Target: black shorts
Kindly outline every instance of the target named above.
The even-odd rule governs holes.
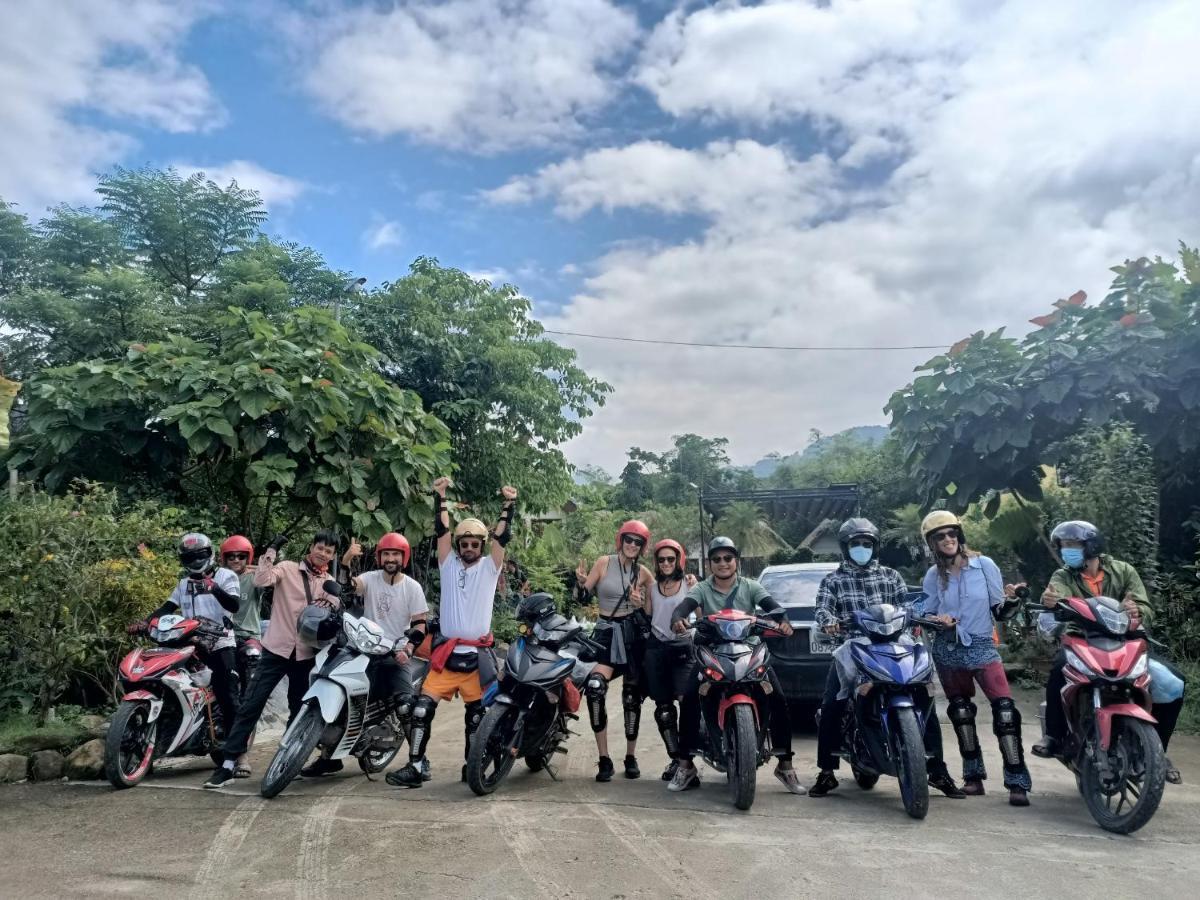
[[[648,694],[658,704],[669,703],[684,694],[694,677],[695,667],[690,644],[665,643],[654,636],[647,642],[644,658],[644,683]]]
[[[596,662],[613,668],[613,678],[624,677],[628,680],[640,681],[643,673],[643,659],[647,643],[641,638],[637,625],[627,617],[615,620],[600,619],[591,638],[603,648],[596,653]],[[612,663],[612,647],[617,629],[623,629],[626,663]]]

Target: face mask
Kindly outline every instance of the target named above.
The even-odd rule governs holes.
[[[851,547],[849,550],[849,555],[852,561],[858,565],[863,566],[869,563],[873,556],[873,549],[868,547]]]
[[[1063,548],[1061,551],[1062,560],[1067,567],[1074,569],[1079,569],[1083,567],[1085,563],[1084,551],[1080,548]]]

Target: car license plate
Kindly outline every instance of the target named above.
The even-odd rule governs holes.
[[[810,644],[810,653],[817,654],[832,655],[836,648],[836,646],[833,642],[819,641]]]

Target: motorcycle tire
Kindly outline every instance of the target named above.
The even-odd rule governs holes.
[[[928,777],[923,736],[915,711],[910,708],[897,708],[894,713],[898,727],[895,743],[898,777],[902,800],[906,812],[913,818],[924,819],[927,815],[929,803]]]
[[[1089,756],[1085,756],[1081,772],[1081,792],[1091,815],[1104,830],[1119,834],[1129,834],[1143,827],[1157,811],[1165,787],[1165,755],[1157,732],[1149,723],[1134,719],[1120,719],[1114,724],[1109,756],[1122,756],[1140,778],[1135,782],[1127,776],[1123,778],[1119,790],[1108,791],[1102,783],[1099,771]],[[1128,805],[1130,792],[1137,798]]]
[[[727,715],[726,739],[728,747],[727,779],[735,807],[741,810],[749,810],[755,800],[757,768],[759,759],[758,750],[757,730],[752,708],[746,704],[738,704],[732,708],[732,723]]]
[[[487,711],[472,738],[466,766],[467,782],[473,792],[480,797],[493,792],[512,768],[515,758],[508,750],[512,743],[514,726],[518,714],[516,709],[506,704],[493,704]]]
[[[156,731],[156,723],[148,722],[150,705],[143,701],[122,701],[109,726],[105,740],[104,770],[107,778],[114,788],[123,789],[136,786],[149,772],[152,762]]]
[[[264,775],[260,788],[261,796],[269,799],[278,795],[298,774],[318,746],[325,724],[316,702],[310,700],[300,711],[294,728],[290,728],[291,735],[286,745],[281,742]]]
[[[853,776],[859,787],[863,790],[870,790],[874,788],[879,781],[880,775],[876,773],[868,773],[857,767],[852,765],[851,767]]]
[[[366,775],[375,775],[387,769],[395,759],[403,745],[403,738],[398,747],[375,751],[369,750],[362,753],[357,757],[360,768]]]

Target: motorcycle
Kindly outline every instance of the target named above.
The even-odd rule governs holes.
[[[391,654],[403,639],[389,640],[376,622],[343,611],[338,613],[338,635],[318,653],[310,677],[310,686],[303,698],[301,708],[286,729],[260,784],[260,794],[265,798],[275,797],[293,781],[314,751],[320,748],[333,760],[353,756],[368,777],[387,769],[399,752],[409,732],[408,708],[392,708],[388,698],[370,699],[369,661]],[[409,665],[416,667],[413,680],[414,695],[419,693],[428,665],[414,659]]]
[[[929,794],[924,731],[930,707],[933,665],[924,645],[900,641],[912,624],[938,631],[946,627],[934,620],[914,617],[904,608],[882,603],[856,612],[847,633],[854,634],[834,655],[839,668],[847,671],[852,688],[844,719],[841,757],[848,760],[856,782],[864,791],[874,788],[882,774],[897,778],[905,811],[914,818],[923,819],[928,812]]]
[[[757,769],[769,759],[771,749],[766,721],[766,696],[772,690],[768,674],[770,656],[765,642],[750,643],[752,638],[780,631],[777,622],[736,610],[723,610],[697,619],[693,641],[693,652],[699,670],[701,706],[711,710],[715,698],[715,722],[704,716],[701,732],[706,738],[702,756],[709,765],[726,775],[733,802],[738,809],[748,810],[754,802]]]
[[[205,618],[186,618],[180,615],[164,615],[148,622],[146,634],[156,647],[134,649],[119,663],[119,677],[124,693],[105,737],[104,767],[107,778],[116,789],[135,787],[149,772],[154,761],[167,756],[209,755],[217,765],[222,762],[221,741],[226,723],[221,722],[210,685],[212,674],[197,649],[210,652],[225,633],[222,625]]]
[[[497,696],[492,699],[471,741],[466,767],[467,783],[478,797],[492,793],[511,770],[516,758],[523,757],[530,771],[544,771],[558,781],[553,755],[568,752],[563,745],[570,734],[568,723],[577,719],[582,686],[595,664],[580,658],[580,651],[589,656],[604,649],[585,635],[581,624],[574,619],[568,620],[554,609],[552,599],[548,604],[521,619],[516,640],[509,647]]]
[[[1102,596],[1085,598],[1074,597],[1062,599],[1039,624],[1040,634],[1053,640],[1069,622],[1083,633],[1062,635],[1066,683],[1060,694],[1068,725],[1068,735],[1057,758],[1076,775],[1077,786],[1093,818],[1104,830],[1127,835],[1143,827],[1158,809],[1165,785],[1165,756],[1151,711],[1149,641],[1138,616],[1122,609],[1118,600]],[[1045,701],[1040,708],[1044,734]],[[1035,606],[1031,609],[1046,614],[1046,608]]]

